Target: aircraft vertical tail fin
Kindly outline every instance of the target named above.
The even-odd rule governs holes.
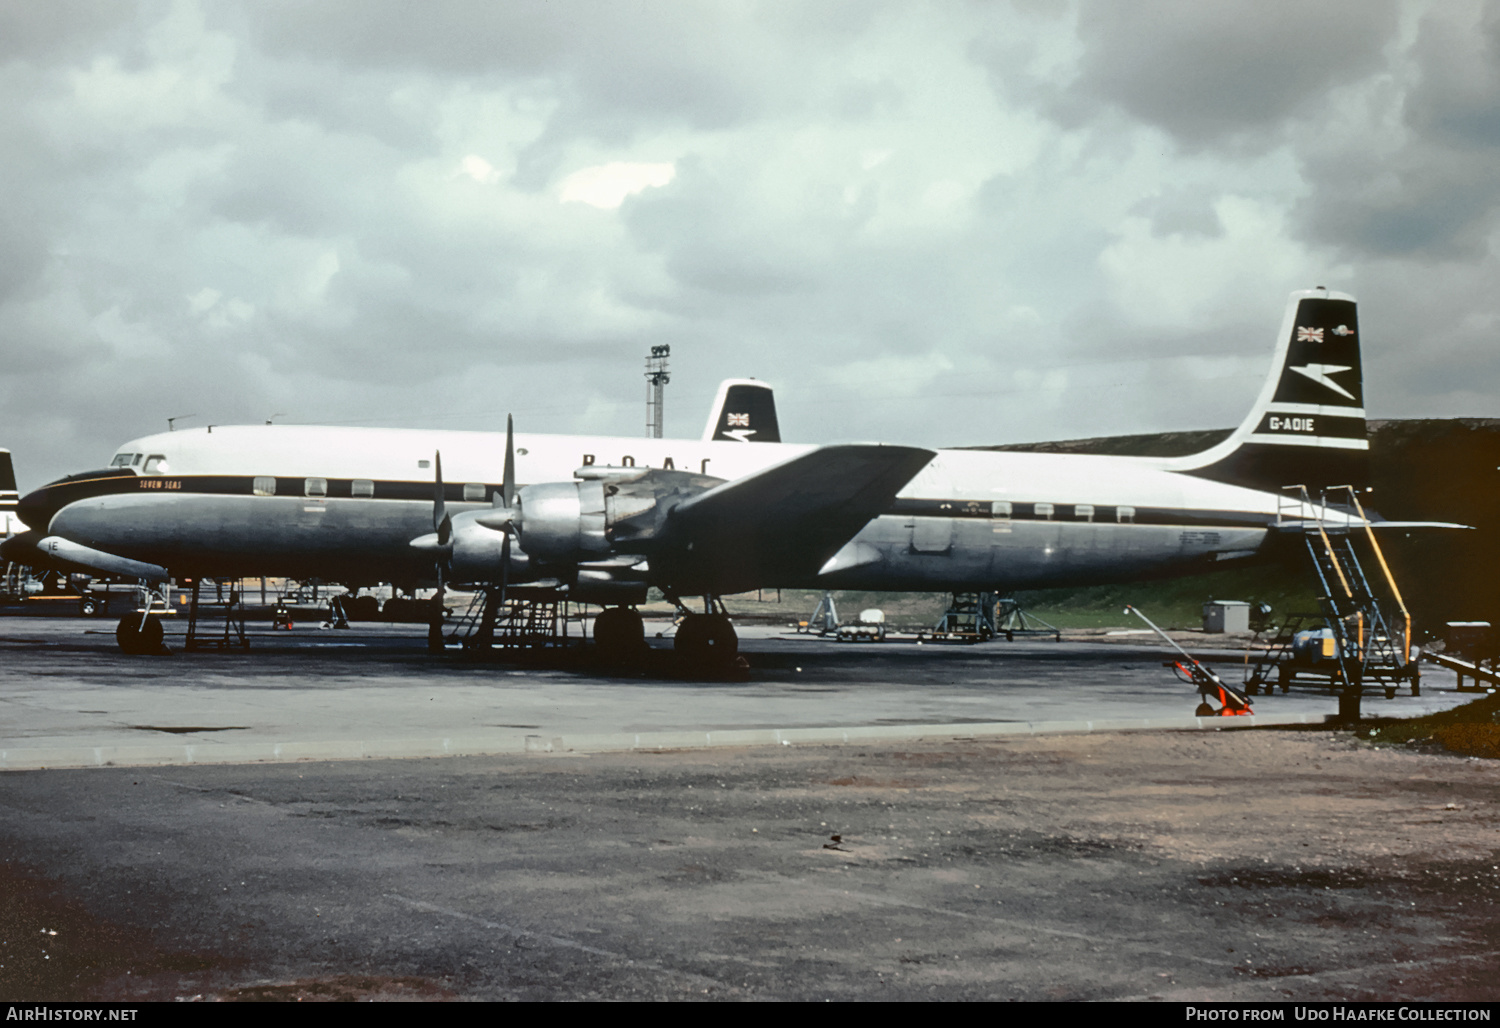
[[[0,512],[7,511],[13,511],[17,508],[19,497],[12,461],[11,452],[7,449],[0,449]]]
[[[702,441],[781,442],[772,386],[753,379],[728,379],[721,382],[702,437]]]
[[[1363,490],[1369,483],[1368,456],[1357,311],[1354,297],[1320,288],[1291,293],[1281,327],[1271,373],[1248,416],[1228,439],[1207,451],[1165,462],[1164,468],[1250,488],[1276,491],[1287,485],[1305,485],[1314,490],[1336,485],[1350,485]]]

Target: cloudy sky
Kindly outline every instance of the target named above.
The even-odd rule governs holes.
[[[502,428],[508,411],[526,431],[644,434],[646,350],[672,345],[666,434],[697,436],[719,378],[751,375],[776,385],[785,436],[800,441],[868,439],[952,446],[1235,424],[1257,391],[1288,290],[1325,284],[1360,297],[1371,417],[1499,416],[1500,4],[1454,0],[1131,0],[672,2],[496,0],[0,0],[0,445],[13,448],[22,489],[106,461],[117,442],[167,426],[266,421],[473,429]]]

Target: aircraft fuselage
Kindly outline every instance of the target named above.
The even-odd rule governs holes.
[[[21,516],[44,533],[122,557],[168,568],[176,576],[235,577],[266,575],[367,584],[385,580],[410,585],[432,577],[432,561],[409,543],[433,528],[434,452],[441,451],[448,513],[487,508],[502,482],[503,436],[490,433],[286,426],[219,426],[143,437],[121,446],[117,466],[55,482],[25,497]],[[1121,581],[1197,570],[1259,554],[1277,517],[1277,495],[1169,471],[1155,459],[945,449],[906,486],[886,512],[870,522],[816,576],[762,585],[895,590],[1008,589]],[[806,445],[522,434],[515,437],[517,484],[566,481],[582,466],[674,468],[733,480],[816,448]]]

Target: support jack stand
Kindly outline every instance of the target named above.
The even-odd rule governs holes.
[[[824,636],[837,633],[839,628],[839,617],[831,591],[825,591],[813,613],[807,621],[799,622],[796,627],[798,632]]]

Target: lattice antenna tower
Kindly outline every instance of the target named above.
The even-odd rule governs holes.
[[[669,344],[653,345],[646,360],[645,378],[648,384],[647,409],[647,438],[663,438],[664,398],[664,387],[671,380],[668,372]]]

